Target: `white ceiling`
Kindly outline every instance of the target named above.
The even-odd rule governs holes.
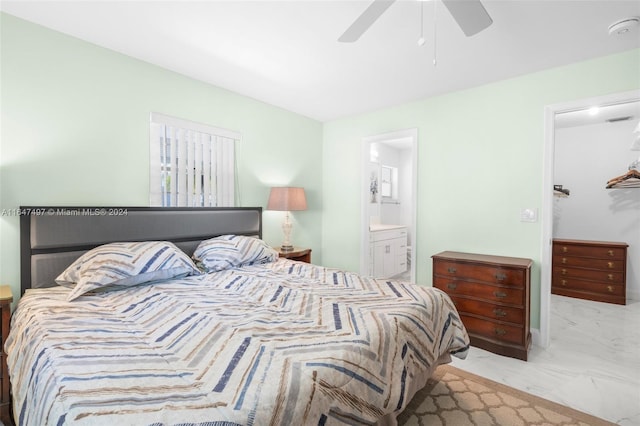
[[[368,5],[369,1],[112,1],[1,1],[0,8],[5,12],[186,75],[321,121],[325,121],[386,107],[588,59],[640,47],[640,30],[617,37],[608,36],[608,26],[619,19],[640,15],[640,1],[634,0],[482,0],[494,23],[488,29],[467,39],[444,6],[434,1],[424,2],[425,45],[419,48],[417,41],[420,35],[420,2],[414,0],[396,1],[358,41],[350,44],[336,42],[338,38]],[[434,5],[436,13],[437,67],[433,63]]]
[[[597,124],[610,123],[614,124],[622,122],[630,121],[634,123],[639,123],[640,117],[640,102],[636,101],[607,105],[595,105],[589,108],[557,114],[555,117],[555,129]]]

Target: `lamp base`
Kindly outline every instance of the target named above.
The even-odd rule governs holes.
[[[281,251],[286,252],[293,251],[293,246],[290,239],[291,231],[293,226],[290,220],[289,212],[287,211],[285,215],[285,220],[282,227],[284,234],[284,240],[281,246]]]

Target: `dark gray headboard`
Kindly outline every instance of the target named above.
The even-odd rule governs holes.
[[[21,207],[20,227],[21,235],[21,293],[27,289],[53,286],[55,278],[68,266],[85,252],[100,245],[112,242],[163,240],[173,242],[190,256],[200,241],[225,234],[248,235],[262,238],[262,207],[214,208],[111,207],[67,207],[45,206],[41,207]]]

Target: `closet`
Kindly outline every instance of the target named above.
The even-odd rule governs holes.
[[[627,298],[640,299],[640,194],[640,102],[629,102],[588,110],[557,114],[555,128],[552,280],[551,287],[554,294],[625,305]]]

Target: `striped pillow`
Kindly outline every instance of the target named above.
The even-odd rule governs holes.
[[[56,284],[74,289],[68,296],[69,301],[73,300],[88,292],[100,290],[110,287],[127,287],[149,282],[200,274],[200,272],[189,257],[172,243],[164,241],[148,241],[146,242],[126,242],[105,244],[89,251],[78,259],[56,278]]]
[[[269,246],[263,241],[257,238],[245,236],[229,235],[225,235],[201,242],[194,252],[193,257],[199,266],[207,272],[220,271],[229,268],[255,264],[272,262],[278,259],[278,252]]]

